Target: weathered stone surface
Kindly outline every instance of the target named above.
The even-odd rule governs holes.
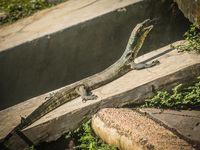
[[[161,126],[157,124],[152,120],[132,110],[124,108],[122,109],[106,108],[101,110],[93,117],[92,122],[92,127],[96,134],[102,139],[108,143],[116,146],[121,150],[146,150],[150,149],[167,150],[192,150],[193,148],[185,141],[181,139],[170,131]]]
[[[169,127],[176,130],[177,131],[185,137],[191,140],[200,142],[200,111],[193,111],[183,110],[179,111],[169,110],[163,110],[152,108],[146,108],[139,111],[144,112],[145,112],[155,119],[160,121]]]
[[[200,29],[200,1],[198,0],[174,0],[178,5],[178,6],[185,16],[187,18],[192,22],[195,23],[197,23],[198,28]]]
[[[200,75],[200,55],[184,52],[186,53],[178,53],[177,50],[170,49],[169,45],[162,48],[139,57],[136,60],[136,62],[149,62],[153,60],[158,59],[161,63],[161,64],[152,68],[141,70],[134,70],[128,73],[116,80],[110,83],[92,91],[92,92],[98,96],[98,99],[93,101],[86,101],[88,102],[83,104],[80,97],[69,102],[61,106],[43,117],[27,128],[22,131],[27,136],[37,145],[40,141],[52,141],[58,139],[62,134],[74,129],[84,121],[90,117],[102,108],[109,107],[120,107],[124,105],[134,103],[138,103],[142,101],[146,98],[150,98],[155,95],[152,89],[153,86],[155,90],[164,90],[168,91],[178,84],[183,83],[183,87],[190,85],[197,81],[196,77]],[[0,112],[0,139],[2,140],[20,121],[20,116],[27,116],[42,103],[45,102],[45,97],[49,97],[49,93],[36,97],[14,106],[4,110]],[[19,137],[15,136],[13,144],[11,149],[20,149],[27,146]],[[175,45],[181,44],[178,41]]]

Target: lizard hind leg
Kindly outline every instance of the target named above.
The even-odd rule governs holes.
[[[86,102],[88,100],[94,100],[98,98],[98,96],[93,94],[88,94],[87,90],[86,89],[82,84],[81,86],[80,86],[76,88],[76,92],[81,96],[82,100],[82,102]]]
[[[148,64],[142,63],[137,63],[139,64],[132,62],[130,63],[131,69],[138,69],[139,70],[140,69],[149,68],[157,65],[161,63],[157,60],[155,61],[151,62],[153,63]]]

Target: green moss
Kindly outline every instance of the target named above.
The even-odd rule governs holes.
[[[149,99],[145,100],[145,104],[140,107],[150,107],[161,108],[180,109],[193,109],[200,110],[200,82],[199,82],[192,86],[185,88],[180,92],[178,92],[178,91],[182,85],[183,84],[181,84],[177,86],[172,89],[173,93],[171,94],[165,91],[166,92],[160,91],[158,91],[156,96],[155,96],[151,99]],[[197,78],[200,79],[200,77]]]
[[[28,149],[31,150],[37,150],[33,147],[35,146],[32,146]]]
[[[29,16],[33,14],[34,13],[49,7],[54,6],[53,4],[50,4],[45,1],[47,0],[0,0],[0,12],[6,14],[6,17],[0,19],[0,25],[9,24],[14,22],[18,20]]]
[[[186,37],[184,43],[186,43],[186,45],[181,45],[177,46],[171,45],[170,44],[171,48],[175,48],[182,51],[195,51],[200,52],[200,33],[197,27],[196,28],[196,24],[195,23],[191,25],[190,28],[184,35]]]
[[[91,120],[89,120],[89,121],[82,125],[82,127],[77,129],[72,132],[68,132],[70,133],[65,137],[68,138],[74,138],[76,140],[77,138],[77,141],[74,142],[79,144],[74,148],[78,150],[80,149],[81,150],[85,149],[86,150],[117,150],[117,148],[104,143],[104,142],[95,135],[91,127]]]

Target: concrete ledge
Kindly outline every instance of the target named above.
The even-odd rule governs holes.
[[[71,0],[66,1],[68,2],[63,3],[51,8],[42,11],[28,18],[23,19],[11,25],[2,27],[0,29],[1,36],[0,41],[0,51],[2,51],[15,46],[19,45],[23,43],[33,41],[31,40],[37,39],[44,36],[50,36],[46,38],[51,38],[50,34],[63,30],[67,28],[92,19],[102,15],[127,6],[134,3],[142,2],[142,0],[133,0],[135,1],[129,0],[124,1],[106,0],[77,0],[75,1]]]
[[[193,111],[187,110],[182,110],[178,111],[172,110],[164,110],[152,108],[146,108],[144,109],[140,109],[139,111],[146,114],[153,119],[159,122],[160,122],[169,128],[175,130],[181,135],[190,140],[194,142],[196,142],[200,144],[200,123],[199,125],[200,119],[200,111],[196,111],[192,110]]]
[[[98,95],[98,99],[94,101],[89,101],[86,103],[82,103],[80,97],[61,106],[57,109],[51,112],[27,128],[22,131],[27,136],[37,145],[40,141],[52,141],[58,139],[62,134],[74,129],[102,108],[109,107],[120,107],[127,104],[138,103],[142,101],[146,98],[150,98],[154,95],[152,87],[156,90],[168,91],[178,84],[183,83],[183,87],[190,85],[197,81],[196,77],[200,75],[200,55],[187,53],[178,53],[177,50],[170,49],[170,45],[144,55],[137,58],[136,62],[149,62],[153,60],[158,59],[161,63],[161,64],[152,68],[141,70],[134,70],[130,72],[116,80],[110,83],[92,91],[94,94]],[[49,96],[48,93],[31,99],[19,104],[4,110],[0,112],[0,133],[1,131],[0,139],[4,138],[20,121],[20,115],[27,116],[36,108],[45,101],[45,97]],[[27,146],[18,136],[13,137],[14,141],[11,148],[16,149],[21,148]],[[175,45],[181,44],[178,41]]]

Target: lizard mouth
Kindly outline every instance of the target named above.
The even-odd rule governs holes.
[[[153,28],[153,25],[151,25],[149,26],[144,28],[143,31],[145,31]]]

